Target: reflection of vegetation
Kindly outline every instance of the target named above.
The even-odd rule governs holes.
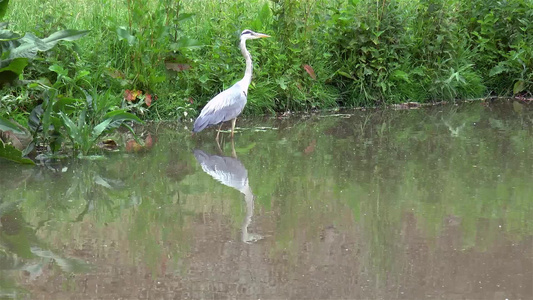
[[[263,122],[279,130],[260,132],[245,129],[236,139],[240,159],[248,171],[250,185],[256,196],[256,209],[272,210],[275,216],[273,235],[260,242],[276,241],[271,256],[287,253],[295,263],[304,241],[322,239],[325,231],[351,233],[366,250],[361,255],[379,277],[402,266],[390,256],[403,241],[402,223],[408,215],[424,237],[432,241],[442,234],[445,222],[455,222],[460,229],[462,248],[482,251],[494,245],[497,233],[504,232],[510,239],[521,241],[533,234],[531,201],[533,176],[530,171],[533,160],[529,150],[533,147],[532,114],[528,106],[499,104],[486,106],[474,103],[469,105],[436,107],[424,110],[355,112],[350,118],[337,117],[305,116],[293,122],[273,120]],[[5,205],[12,205],[25,223],[16,223],[26,235],[16,241],[29,245],[17,257],[34,257],[40,253],[42,259],[54,259],[43,246],[57,240],[76,249],[86,240],[93,241],[95,236],[102,245],[115,245],[125,260],[141,261],[159,276],[173,262],[181,261],[194,242],[209,231],[198,227],[206,216],[222,216],[221,221],[230,219],[236,240],[244,217],[242,199],[237,191],[219,184],[201,172],[192,154],[195,141],[210,151],[216,148],[209,133],[200,141],[183,138],[188,134],[160,124],[155,134],[159,142],[148,152],[134,156],[97,161],[72,162],[54,165],[53,170],[0,168],[0,186]],[[88,251],[98,253],[101,245],[90,242]],[[261,214],[256,214],[255,225],[261,226]],[[3,243],[6,254],[14,248]],[[4,233],[17,226],[6,227],[2,219]],[[8,255],[7,262],[20,263]],[[17,175],[6,177],[3,171]]]
[[[19,202],[4,202],[0,204],[0,293],[1,297],[16,298],[27,293],[24,289],[18,287],[14,279],[13,272],[23,270],[29,275],[30,279],[34,279],[42,275],[45,270],[53,263],[53,266],[58,267],[61,271],[69,273],[83,271],[87,269],[88,265],[84,262],[78,259],[66,258],[58,254],[43,242],[37,235],[35,229],[25,222],[22,212],[18,207]]]
[[[280,144],[278,135],[260,137],[265,148],[258,146],[251,152],[249,162],[243,157],[243,162],[249,167],[251,182],[262,182],[257,190],[258,203],[272,200],[281,211],[278,231],[282,249],[291,245],[301,224],[311,231],[315,220],[323,220],[321,211],[339,201],[351,209],[372,248],[374,263],[382,269],[393,267],[385,260],[401,234],[400,222],[406,212],[414,213],[421,231],[430,239],[440,235],[445,220],[452,218],[460,223],[464,247],[484,249],[495,241],[492,235],[502,229],[518,241],[533,233],[533,224],[528,217],[532,212],[529,200],[533,190],[528,184],[532,179],[529,167],[533,162],[529,150],[533,145],[533,140],[530,130],[533,119],[530,111],[525,107],[511,109],[510,105],[500,104],[486,108],[478,103],[458,107],[437,107],[429,109],[397,112],[389,111],[355,114],[351,119],[319,120],[315,118],[294,126],[289,134],[293,137]],[[305,153],[316,139],[315,152]],[[462,129],[451,132],[449,127]],[[486,225],[480,228],[480,219]]]

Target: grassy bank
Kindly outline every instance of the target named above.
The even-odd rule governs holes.
[[[90,72],[79,85],[86,89],[95,89],[101,93],[108,91],[110,100],[120,106],[125,90],[140,90],[158,97],[150,108],[134,111],[149,119],[175,119],[185,114],[192,115],[216,93],[241,78],[244,68],[244,62],[237,47],[238,33],[246,28],[270,34],[275,38],[251,42],[248,46],[254,58],[255,72],[246,113],[256,113],[342,106],[359,106],[408,101],[426,101],[461,99],[491,95],[512,95],[526,92],[531,89],[533,77],[533,24],[533,3],[528,0],[496,1],[436,0],[416,1],[389,0],[375,1],[363,0],[337,1],[333,0],[175,1],[47,1],[25,0],[10,3],[6,19],[13,23],[9,27],[18,32],[31,31],[42,37],[58,30],[67,28],[91,30],[90,34],[76,42],[77,46],[66,44],[56,48],[34,67],[24,74],[25,79],[37,79],[43,76],[55,80],[54,73],[46,69],[47,65],[59,64],[73,75],[85,70]],[[18,100],[27,107],[35,104],[21,86],[16,93],[29,98]]]
[[[533,81],[533,5],[531,0],[490,1],[480,0],[310,0],[192,1],[153,0],[149,1],[120,0],[74,1],[1,0],[0,5],[0,21],[10,21],[0,24],[4,30],[0,31],[0,131],[13,130],[18,136],[4,136],[2,140],[27,154],[37,146],[52,152],[60,151],[69,139],[73,150],[88,155],[102,136],[131,120],[190,119],[215,95],[241,78],[244,71],[244,61],[237,46],[240,32],[246,28],[272,35],[270,39],[249,42],[248,47],[254,59],[254,76],[245,114],[256,114],[340,107],[371,106],[409,101],[425,102],[475,98],[489,96],[531,96]],[[22,130],[8,120],[12,118],[30,130]],[[33,51],[20,51],[29,44]],[[0,150],[4,155],[12,150]],[[26,147],[24,141],[33,141]]]

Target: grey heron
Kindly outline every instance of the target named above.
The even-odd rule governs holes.
[[[237,190],[244,195],[246,207],[246,216],[241,227],[242,235],[241,239],[245,243],[249,244],[257,241],[263,239],[263,236],[253,233],[248,232],[248,228],[252,221],[254,206],[254,198],[255,198],[249,185],[247,169],[243,165],[240,160],[235,157],[229,157],[214,155],[210,155],[201,150],[197,149],[194,152],[194,156],[202,168],[203,171],[221,183]]]
[[[246,40],[253,39],[271,37],[268,35],[259,33],[246,29],[241,33],[239,46],[246,63],[246,67],[244,77],[239,81],[229,88],[223,91],[217,95],[206,104],[194,124],[193,133],[197,133],[210,126],[220,124],[217,134],[216,139],[218,141],[220,130],[223,122],[230,121],[232,122],[231,136],[233,139],[236,119],[241,113],[247,101],[248,88],[251,82],[253,69],[251,56],[246,47]]]

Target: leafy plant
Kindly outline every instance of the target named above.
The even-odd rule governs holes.
[[[136,116],[121,110],[112,111],[104,116],[104,120],[94,126],[88,126],[86,120],[87,110],[82,110],[77,117],[78,117],[77,122],[74,122],[68,115],[63,112],[58,112],[62,124],[67,136],[70,140],[74,150],[79,150],[82,155],[88,155],[91,150],[95,147],[99,139],[105,132],[123,125],[130,129],[134,133],[133,129],[124,123],[126,121],[133,121],[141,123],[142,121]]]
[[[21,75],[23,70],[28,64],[30,59],[35,58],[38,52],[47,51],[56,45],[59,41],[72,41],[81,38],[90,31],[66,30],[60,31],[53,34],[46,38],[41,39],[29,32],[22,36],[10,31],[4,30],[0,32],[0,84],[11,83]]]
[[[529,21],[533,16],[533,3],[524,0],[506,1],[479,1],[460,1],[463,7],[461,14],[465,16],[462,20],[463,25],[470,33],[470,46],[476,54],[473,58],[489,88],[492,92],[499,95],[510,94],[517,94],[530,91],[533,84],[533,50],[532,46],[533,38],[532,32],[533,26]]]
[[[186,0],[124,1],[115,3],[112,7],[96,2],[79,5],[32,0],[10,1],[10,11],[5,0],[1,2],[2,13],[14,23],[0,23],[1,48],[0,83],[5,88],[18,80],[40,80],[52,82],[60,80],[66,84],[57,91],[63,98],[85,99],[84,90],[106,91],[118,108],[125,91],[142,91],[142,96],[131,102],[124,102],[124,108],[139,114],[144,119],[171,119],[194,116],[209,99],[241,78],[243,61],[238,49],[239,33],[246,28],[271,34],[274,38],[248,45],[254,60],[254,76],[245,113],[256,114],[346,106],[368,106],[409,101],[421,102],[475,98],[489,95],[516,96],[529,99],[533,85],[533,22],[533,4],[528,0],[499,1],[433,0],[410,1],[396,0],[304,0],[198,1]],[[37,44],[68,28],[92,28],[92,32],[75,43],[60,43],[29,60],[25,55],[10,58],[10,53],[22,43]],[[0,106],[12,108],[0,113],[18,121],[43,100],[20,86],[3,94],[9,98]],[[146,95],[156,96],[159,100],[148,107]],[[79,110],[85,106],[77,105],[74,109]],[[27,36],[18,32],[30,32]]]
[[[16,142],[20,142],[14,134],[24,134],[25,132],[18,126],[6,119],[0,116],[0,158],[7,159],[16,162],[26,164],[33,164],[33,161],[29,159],[23,157],[22,151],[13,145]]]
[[[2,158],[13,161],[18,163],[27,164],[34,164],[34,162],[30,159],[23,157],[23,156],[22,152],[13,146],[14,145],[4,143],[1,138],[0,140],[0,158]]]
[[[184,50],[201,46],[200,42],[186,36],[181,29],[182,24],[194,16],[189,13],[182,13],[180,1],[160,0],[152,3],[128,0],[128,26],[117,26],[116,31],[118,39],[117,48],[125,51],[126,55],[116,61],[115,65],[127,72],[131,87],[145,91],[150,91],[166,80],[165,69],[165,63],[170,62],[178,63],[183,62],[185,58],[179,55],[172,55]]]
[[[46,80],[30,81],[28,87],[36,91],[36,95],[43,98],[41,103],[34,107],[29,116],[28,124],[32,140],[22,152],[9,144],[2,143],[2,150],[0,156],[13,160],[28,163],[27,159],[21,158],[38,148],[40,152],[46,151],[57,152],[62,148],[65,138],[69,139],[74,153],[78,152],[82,155],[88,155],[103,134],[123,125],[134,131],[125,121],[143,122],[136,116],[123,110],[113,109],[108,105],[99,100],[98,91],[94,90],[91,95],[82,86],[91,86],[88,77],[91,73],[86,70],[76,70],[73,76],[69,75],[70,70],[57,63],[48,66],[48,71],[55,75]],[[29,32],[23,36],[8,30],[1,30],[0,35],[0,83],[5,84],[11,83],[21,75],[31,59],[37,58],[37,53],[51,50],[59,41],[73,41],[86,35],[89,31],[67,30],[58,31],[43,39]],[[0,122],[0,130],[12,132],[21,131],[19,127],[1,117]],[[7,8],[7,1],[3,1],[0,5],[0,18],[4,15]],[[79,99],[82,94],[86,100]],[[55,79],[54,85],[49,83]]]
[[[132,128],[124,122],[128,121],[143,122],[136,116],[121,109],[112,109],[103,103],[109,102],[99,100],[99,96],[96,92],[92,94],[82,90],[85,94],[85,100],[74,98],[65,97],[58,94],[58,90],[66,84],[70,84],[72,80],[68,79],[63,80],[59,79],[54,85],[50,87],[43,85],[38,86],[44,90],[43,94],[45,97],[43,103],[39,105],[31,112],[30,117],[29,126],[33,137],[33,141],[24,152],[30,153],[36,145],[48,146],[52,152],[56,152],[60,150],[64,139],[67,138],[71,141],[71,146],[75,153],[79,152],[82,155],[87,155],[96,145],[102,134],[123,125],[133,132]],[[80,78],[79,75],[74,78]],[[73,119],[77,120],[75,123]]]

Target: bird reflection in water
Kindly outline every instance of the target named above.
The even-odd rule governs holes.
[[[240,160],[235,157],[230,157],[215,155],[210,155],[201,150],[194,150],[194,156],[201,166],[203,171],[224,185],[231,187],[241,192],[244,196],[246,204],[246,216],[242,226],[242,241],[249,244],[257,241],[263,239],[261,235],[248,232],[248,227],[250,224],[252,219],[254,208],[254,196],[249,185],[248,176],[248,172]]]

